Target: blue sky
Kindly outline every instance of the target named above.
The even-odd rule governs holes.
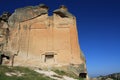
[[[119,0],[0,0],[0,14],[5,11],[14,12],[15,9],[18,8],[32,5],[33,6],[42,3],[46,4],[49,8],[49,15],[52,15],[52,11],[56,9],[61,5],[66,5],[71,13],[76,16],[77,20],[78,35],[79,39],[80,46],[82,50],[83,51],[87,61],[87,66],[88,74],[91,76],[103,75],[118,72],[120,72],[120,31],[120,4]]]

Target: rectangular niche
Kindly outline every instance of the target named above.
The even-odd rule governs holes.
[[[44,62],[43,60],[44,63],[49,63],[50,64],[55,63],[55,55],[57,55],[53,52],[47,52],[44,54],[43,55],[44,60],[43,58]]]
[[[54,61],[54,54],[49,54],[51,55],[45,55],[45,61],[43,62],[50,63],[54,63],[55,59]]]

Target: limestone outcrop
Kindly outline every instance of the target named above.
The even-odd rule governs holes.
[[[17,66],[27,66],[31,67],[50,68],[56,68],[58,67],[62,69],[69,70],[77,74],[78,75],[83,73],[87,73],[86,68],[86,62],[82,52],[79,46],[78,39],[78,37],[76,25],[76,20],[75,16],[72,15],[64,5],[60,6],[60,8],[53,11],[53,16],[48,16],[48,8],[46,5],[42,4],[43,5],[25,7],[23,8],[16,9],[14,13],[8,18],[7,22],[3,21],[4,22],[4,26],[6,26],[5,30],[8,31],[7,38],[5,35],[6,40],[5,44],[2,48],[2,52],[4,52],[4,54],[8,54],[9,52],[10,57],[8,65]],[[3,23],[1,26],[0,27],[3,27]],[[1,21],[0,25],[2,23]]]

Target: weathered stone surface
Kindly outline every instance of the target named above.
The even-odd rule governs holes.
[[[6,47],[8,42],[9,30],[8,25],[7,21],[8,23],[8,19],[10,15],[10,13],[8,12],[4,12],[0,17],[0,50],[1,54],[4,54],[4,48],[6,51]]]
[[[66,68],[67,69],[72,71],[79,75],[79,73],[86,73],[86,68],[85,59],[83,54],[79,46],[78,39],[78,37],[76,25],[76,20],[74,16],[69,12],[65,6],[62,6],[58,9],[53,12],[53,16],[48,16],[47,12],[48,8],[48,7],[44,5],[39,5],[41,6],[33,6],[21,8],[16,10],[10,17],[8,21],[9,29],[9,34],[8,41],[7,45],[3,50],[10,53],[12,57],[11,57],[9,65],[22,66],[28,66],[45,68],[56,67],[61,67],[65,66]]]
[[[69,11],[68,13],[68,9],[63,5],[61,6],[60,7],[60,8],[53,11],[56,15],[57,14],[62,17],[73,17],[73,16]]]
[[[20,22],[28,20],[35,18],[44,14],[45,14],[49,13],[46,11],[48,11],[48,7],[46,5],[42,4],[41,4],[37,6],[30,6],[22,8],[16,9],[14,13],[10,16],[9,21],[10,26],[15,26],[13,25],[17,22]]]
[[[4,12],[0,17],[0,22],[3,21],[7,22],[9,17],[12,15],[8,12]]]

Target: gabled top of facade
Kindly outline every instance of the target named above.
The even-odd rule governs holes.
[[[65,17],[69,17],[67,18],[72,17],[74,16],[68,11],[68,10],[66,6],[62,5],[61,5],[59,9],[54,10],[53,13],[58,14],[56,15],[60,15],[59,16],[64,18]]]
[[[48,14],[48,7],[44,4],[39,4],[41,5],[33,6],[29,6],[17,9],[15,11],[9,18],[8,21],[8,23],[10,27],[14,27],[20,23],[21,22],[23,22],[31,20],[40,16],[41,18],[42,15],[46,15],[44,16],[49,17]],[[62,5],[61,4],[60,8],[53,11],[53,16],[55,14],[59,16],[61,18],[73,18],[74,17],[68,10],[66,6]]]

